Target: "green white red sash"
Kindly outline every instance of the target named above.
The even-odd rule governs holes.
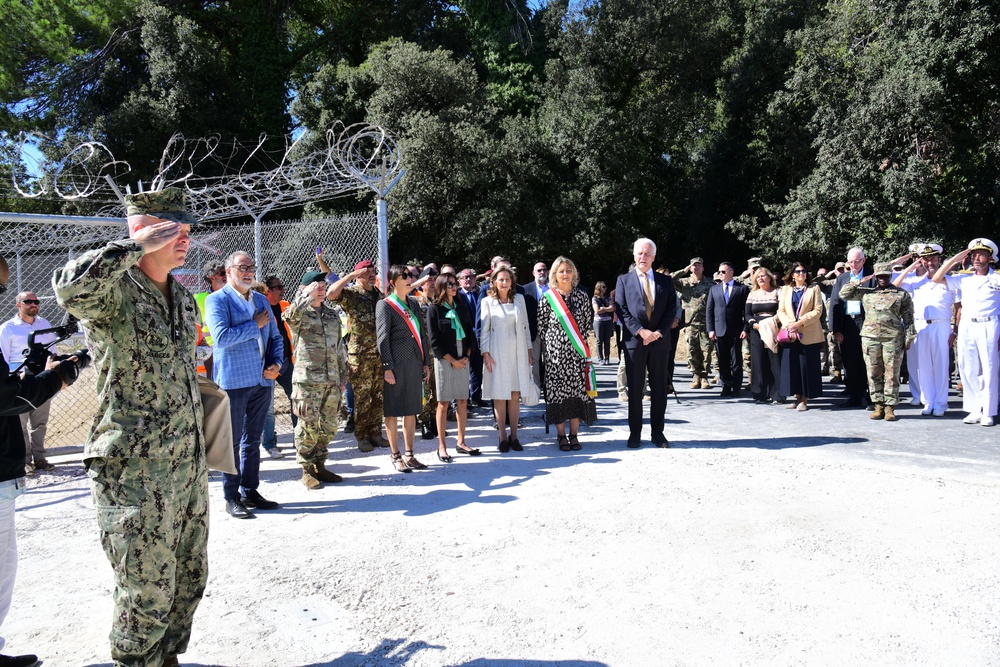
[[[587,394],[591,397],[597,397],[596,372],[590,360],[591,353],[586,340],[582,335],[575,319],[559,293],[557,289],[549,289],[542,294],[547,300],[552,308],[563,330],[569,339],[574,349],[585,361],[585,381]]]
[[[402,316],[419,348],[422,360],[424,356],[424,353],[420,333],[420,326],[419,322],[410,309],[394,292],[386,298],[386,302]]]

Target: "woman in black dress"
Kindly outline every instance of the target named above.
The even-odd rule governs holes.
[[[608,296],[606,282],[600,281],[595,285],[592,303],[594,314],[594,328],[597,347],[598,360],[601,365],[608,365],[610,354],[610,342],[614,327],[613,321],[615,309],[613,302]]]
[[[780,393],[780,357],[776,349],[772,351],[765,343],[760,334],[761,321],[776,317],[778,306],[778,291],[773,273],[765,267],[757,267],[752,278],[753,286],[745,306],[745,319],[750,343],[751,391],[753,399],[760,403],[780,403],[785,399]]]
[[[423,469],[427,467],[416,459],[413,452],[416,418],[422,409],[422,388],[429,375],[430,344],[420,314],[421,310],[418,301],[409,295],[413,280],[405,265],[394,265],[389,269],[388,282],[392,289],[389,295],[376,303],[376,328],[378,347],[384,372],[383,401],[384,421],[394,467],[400,472],[408,472],[412,469]],[[398,417],[403,417],[404,458],[399,451],[397,429]]]

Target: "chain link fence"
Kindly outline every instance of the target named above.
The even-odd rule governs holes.
[[[174,271],[174,276],[192,292],[205,291],[206,287],[201,277],[203,265],[214,260],[223,260],[232,252],[243,251],[253,256],[256,234],[260,236],[261,257],[255,257],[260,277],[275,273],[289,287],[285,297],[291,300],[304,272],[317,267],[316,248],[322,248],[324,261],[337,273],[349,272],[362,259],[378,260],[377,219],[374,213],[361,213],[320,219],[262,222],[258,230],[253,223],[219,223],[195,227],[192,231],[192,244],[185,266]],[[15,298],[22,291],[34,292],[41,301],[39,315],[55,326],[63,323],[66,313],[56,303],[51,284],[53,273],[73,257],[127,235],[125,225],[105,222],[66,224],[53,217],[53,223],[26,223],[0,222],[0,253],[11,267],[7,293],[0,294],[0,323],[16,315]],[[97,408],[95,371],[92,366],[84,370],[76,383],[54,397],[45,445],[47,449],[83,446]],[[276,428],[279,435],[291,433],[290,408],[284,393],[276,391]],[[86,346],[84,333],[78,333],[57,345],[57,353],[64,354]]]

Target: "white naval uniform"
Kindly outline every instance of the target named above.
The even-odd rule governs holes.
[[[957,296],[962,305],[962,310],[957,342],[958,365],[963,387],[963,409],[972,415],[993,417],[997,414],[1000,379],[1000,355],[998,351],[1000,332],[1000,276],[990,269],[988,275],[960,274],[947,276],[947,285]]]
[[[910,276],[900,285],[912,295],[914,307],[915,325],[917,336],[907,355],[911,392],[914,397],[918,397],[924,408],[944,412],[948,406],[949,372],[949,346],[948,341],[951,331],[951,319],[955,295],[946,285],[933,282],[926,276]]]

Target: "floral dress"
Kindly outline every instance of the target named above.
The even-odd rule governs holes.
[[[541,339],[542,354],[545,364],[545,384],[546,424],[557,424],[572,419],[580,419],[589,425],[596,421],[596,404],[592,397],[586,396],[586,360],[578,354],[562,327],[547,298],[543,297],[539,302],[537,314],[538,335]],[[585,341],[593,327],[593,312],[590,298],[583,290],[576,288],[564,300],[575,320]]]

